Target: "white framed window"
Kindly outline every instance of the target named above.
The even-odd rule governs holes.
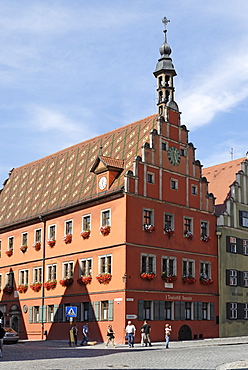
[[[92,258],[84,258],[79,261],[80,267],[80,276],[87,276],[92,275]]]
[[[89,306],[89,302],[82,302],[81,305],[81,315],[82,321],[86,322],[89,321],[89,312],[90,308]]]
[[[69,261],[67,262],[63,262],[62,265],[62,278],[72,278],[74,274],[74,263],[73,261]]]
[[[147,175],[147,182],[151,184],[154,184],[155,180],[155,176],[154,173],[148,172]]]
[[[246,304],[248,303],[244,304],[244,319],[246,319],[247,321],[248,317],[248,304]]]
[[[176,276],[177,274],[176,269],[177,271],[176,264],[177,266],[177,261],[176,257],[174,257],[162,256],[162,273],[166,273],[166,275],[171,276],[171,275]]]
[[[202,320],[210,320],[210,303],[208,302],[202,302]]]
[[[106,321],[108,320],[109,306],[109,301],[105,300],[107,301],[101,301],[100,303],[101,321]]]
[[[200,234],[202,239],[203,239],[208,236],[209,236],[209,222],[207,221],[201,220],[200,223]]]
[[[237,284],[237,270],[230,270],[230,285],[236,286]]]
[[[33,309],[33,322],[35,323],[39,323],[40,317],[40,307],[38,306],[34,306]]]
[[[230,237],[230,252],[233,253],[237,253],[237,239],[234,237]]]
[[[165,301],[164,310],[165,321],[166,320],[174,320],[174,302],[172,301]]]
[[[107,273],[111,274],[112,272],[112,254],[106,254],[108,255],[99,256],[98,259],[98,270],[100,274],[104,274]]]
[[[170,213],[165,212],[164,215],[164,231],[169,229],[174,230],[174,215]]]
[[[246,271],[244,272],[243,273],[243,286],[248,287],[248,272]]]
[[[14,236],[10,236],[9,238],[8,236],[8,250],[13,250],[14,248]]]
[[[34,235],[34,243],[41,243],[42,233],[42,229],[40,228],[36,229],[35,228]]]
[[[204,261],[200,261],[200,277],[207,278],[211,278],[211,263],[207,261],[208,262]]]
[[[191,187],[191,191],[192,195],[198,195],[198,186],[196,185],[192,185]]]
[[[141,264],[140,268],[142,270],[139,272],[144,273],[152,273],[156,274],[156,255],[150,254],[143,254],[142,252],[141,257]]]
[[[193,234],[193,218],[189,217],[184,217],[184,234],[186,237],[189,233]]]
[[[154,223],[154,210],[150,209],[143,209],[143,225],[153,225]]]
[[[47,281],[54,280],[58,279],[57,278],[57,264],[50,264],[48,265],[47,266]]]
[[[29,270],[27,269],[22,269],[24,270],[19,270],[19,285],[26,285],[28,284],[28,280]]]
[[[185,302],[185,320],[193,320],[193,302]]]
[[[178,180],[176,179],[171,179],[170,182],[170,188],[173,190],[178,190]]]
[[[34,267],[33,270],[33,283],[39,283],[37,282],[41,283],[42,281],[42,267],[40,266],[36,267]]]
[[[182,262],[182,269],[183,267],[182,275],[187,277],[192,276],[190,277],[195,277],[195,261],[190,259],[183,259]]]
[[[64,235],[73,234],[73,220],[71,219],[64,222]]]
[[[248,255],[248,240],[243,240],[243,253],[244,255]]]
[[[54,305],[48,305],[47,308],[47,321],[50,322],[54,322]]]
[[[82,218],[82,231],[92,230],[91,229],[91,215],[89,214],[85,215],[83,215]]]
[[[56,240],[56,224],[51,224],[53,225],[49,225],[48,228],[48,239],[51,240],[53,239]]]
[[[237,315],[238,307],[237,303],[230,303],[230,319],[237,319]]]
[[[102,210],[101,213],[101,226],[111,226],[111,213],[110,209],[105,209],[107,210]]]
[[[23,246],[27,246],[28,244],[28,234],[29,233],[25,232],[23,234],[22,232],[21,241],[21,245]]]

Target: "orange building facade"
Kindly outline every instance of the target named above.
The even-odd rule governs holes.
[[[89,322],[91,340],[105,341],[108,323],[113,325],[117,343],[123,343],[125,339],[124,330],[127,320],[131,319],[138,333],[144,319],[149,320],[152,330],[152,341],[164,340],[164,324],[169,321],[172,325],[172,340],[218,337],[218,258],[213,195],[208,193],[208,182],[202,175],[200,162],[195,159],[195,148],[188,140],[188,130],[180,121],[180,113],[174,98],[173,80],[176,74],[170,55],[171,51],[166,39],[166,26],[168,21],[163,18],[165,39],[160,49],[161,57],[158,62],[154,74],[157,79],[158,103],[158,115],[154,115],[69,148],[37,161],[13,170],[0,195],[0,240],[1,254],[0,261],[1,297],[0,308],[4,315],[4,323],[15,328],[23,339],[68,339],[70,325],[65,313],[67,305],[78,308],[75,320],[80,330],[83,322]],[[137,334],[136,341],[141,340]]]

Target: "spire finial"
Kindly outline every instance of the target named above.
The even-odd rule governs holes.
[[[165,31],[167,31],[167,27],[166,29],[168,22],[169,24],[170,20],[168,20],[165,16],[162,20],[163,25],[164,23]]]

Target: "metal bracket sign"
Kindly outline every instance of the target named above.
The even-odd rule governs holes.
[[[68,317],[72,318],[73,317],[77,317],[77,307],[72,306],[68,306],[64,308],[66,309],[65,316]]]

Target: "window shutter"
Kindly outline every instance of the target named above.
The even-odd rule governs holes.
[[[198,303],[200,302],[193,302],[193,307],[194,313],[193,311],[194,319],[194,320],[198,320]]]
[[[154,303],[154,320],[159,320],[159,301],[155,300]]]
[[[95,318],[93,308],[92,302],[89,302],[89,321],[91,322],[95,320]]]
[[[43,305],[43,323],[46,323],[47,321],[47,306],[45,305]]]
[[[185,320],[185,302],[182,302],[181,300],[180,305],[180,318],[181,320]]]
[[[63,305],[60,304],[58,308],[58,321],[61,322],[63,321]]]
[[[244,319],[244,304],[242,303],[238,303],[237,312],[237,318],[240,319]]]
[[[243,282],[243,271],[237,271],[237,285],[242,287],[244,285]]]
[[[230,236],[226,236],[226,251],[229,252],[231,251],[230,244]]]
[[[76,320],[77,322],[81,321],[81,303],[79,302],[76,303],[77,311],[77,315]]]
[[[93,309],[94,313],[95,319],[97,321],[99,321],[99,303],[101,302],[97,301],[95,302],[94,303]]]
[[[237,253],[239,254],[243,254],[243,239],[237,238]]]
[[[226,269],[226,285],[230,285],[230,270]]]
[[[202,302],[198,302],[198,320],[202,320]]]
[[[59,305],[57,304],[55,304],[54,307],[54,322],[58,322],[58,309]]]
[[[214,320],[214,303],[212,302],[210,302],[210,320]],[[229,310],[230,312],[230,309]]]
[[[180,320],[180,316],[179,305],[180,302],[179,301],[175,301],[174,304],[174,320]]]
[[[29,308],[29,323],[33,323],[33,308],[31,305]]]
[[[165,312],[164,308],[165,306],[165,302],[163,301],[159,301],[159,320],[165,320]]]
[[[113,313],[114,303],[113,305],[114,301],[112,300],[111,300],[107,303],[109,303],[108,318],[109,321],[112,321],[113,319]]]
[[[230,319],[230,304],[228,301],[226,304],[226,315],[227,319],[231,320]]]
[[[144,304],[143,302],[145,301],[141,300],[138,300],[138,320],[143,320],[143,310]]]
[[[39,323],[42,323],[43,307],[43,306],[39,306]]]

